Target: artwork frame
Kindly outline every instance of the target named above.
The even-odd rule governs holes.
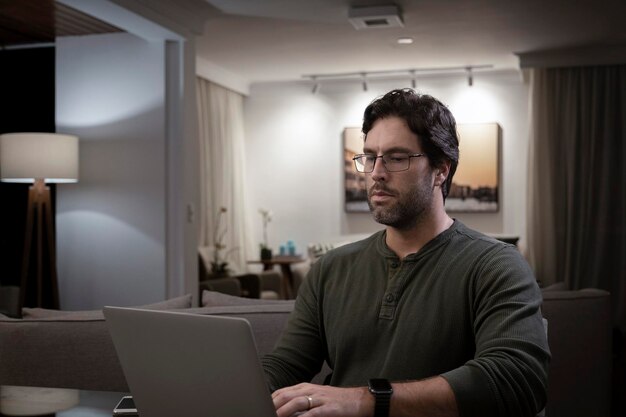
[[[499,211],[500,205],[499,201],[500,189],[501,155],[501,143],[502,129],[498,123],[485,123],[457,124],[457,130],[459,137],[459,163],[450,188],[445,204],[446,211],[452,213],[456,212],[467,213],[495,213]]]
[[[343,133],[343,150],[344,172],[344,210],[348,213],[364,213],[369,212],[365,182],[365,174],[357,172],[354,165],[353,157],[357,154],[362,153],[363,145],[363,134],[360,127],[345,127]]]
[[[500,208],[499,196],[500,192],[501,156],[501,145],[502,129],[498,123],[457,124],[457,129],[460,139],[459,149],[460,153],[460,162],[454,177],[445,205],[446,211],[452,213],[497,213]],[[348,213],[364,213],[369,212],[365,182],[365,174],[357,172],[354,167],[353,156],[362,152],[363,144],[363,135],[359,127],[345,127],[343,133],[344,189],[344,210]]]

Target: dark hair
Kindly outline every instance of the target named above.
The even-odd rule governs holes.
[[[378,119],[394,116],[405,120],[410,130],[418,136],[424,151],[433,165],[439,167],[445,160],[450,161],[450,171],[442,188],[444,201],[448,194],[451,185],[452,179],[457,167],[459,158],[459,143],[455,119],[447,107],[432,96],[420,94],[410,88],[393,90],[371,102],[365,110],[362,130],[367,140],[367,134]]]

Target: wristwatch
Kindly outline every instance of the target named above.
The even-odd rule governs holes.
[[[393,393],[393,388],[387,379],[375,378],[377,379],[370,379],[368,385],[369,390],[375,399],[375,404],[374,417],[389,417],[390,402],[391,396]]]

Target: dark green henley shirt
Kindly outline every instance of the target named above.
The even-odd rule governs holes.
[[[516,248],[476,232],[455,220],[453,225],[428,243],[419,251],[400,260],[385,244],[386,233],[381,231],[364,240],[330,251],[313,265],[302,286],[287,326],[274,352],[264,357],[262,363],[271,388],[276,389],[310,380],[320,369],[325,359],[333,371],[327,382],[334,386],[366,386],[369,378],[386,378],[393,382],[417,380],[440,375],[448,381],[455,395],[461,416],[533,416],[545,405],[547,372],[550,355],[540,312],[541,294],[530,268]]]

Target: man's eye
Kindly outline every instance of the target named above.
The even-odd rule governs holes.
[[[391,162],[400,162],[406,159],[407,157],[404,155],[389,155],[388,160]]]

